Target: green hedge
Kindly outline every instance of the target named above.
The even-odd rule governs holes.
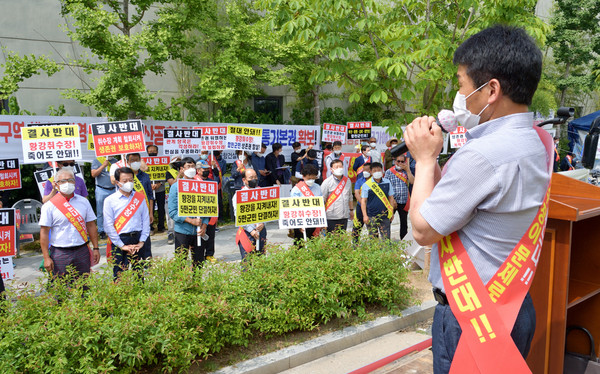
[[[303,249],[271,248],[268,256],[254,257],[244,267],[239,263],[222,263],[194,271],[180,261],[155,259],[142,281],[133,272],[126,272],[118,283],[113,283],[111,272],[107,271],[92,274],[88,279],[76,281],[70,288],[58,281],[47,293],[37,297],[31,292],[21,292],[16,302],[4,302],[5,313],[1,318],[2,332],[0,339],[0,373],[17,372],[134,372],[145,366],[156,366],[166,371],[185,370],[195,361],[220,351],[225,345],[247,345],[254,334],[276,335],[295,330],[309,330],[333,318],[364,313],[364,306],[371,304],[384,305],[394,312],[412,302],[410,288],[407,284],[406,258],[402,249],[389,242],[365,240],[355,247],[346,235],[315,239]]]

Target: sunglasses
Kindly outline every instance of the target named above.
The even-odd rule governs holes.
[[[396,160],[397,163],[402,163],[406,161],[407,160]]]
[[[62,166],[65,167],[70,166],[72,167],[76,164],[73,162],[71,163],[62,163]]]

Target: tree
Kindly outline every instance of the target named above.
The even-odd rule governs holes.
[[[452,62],[453,51],[465,38],[492,24],[503,23],[524,27],[541,45],[549,28],[533,14],[536,1],[456,0],[448,2],[413,0],[390,2],[375,0],[258,0],[257,4],[266,14],[284,42],[292,40],[303,43],[316,55],[321,56],[311,74],[310,83],[320,84],[327,81],[337,81],[349,94],[350,103],[365,99],[372,103],[390,104],[398,113],[398,120],[389,122],[391,134],[398,132],[400,125],[410,121],[416,114],[437,112],[440,108],[451,104],[456,84],[455,74],[456,68]]]
[[[45,56],[36,56],[33,54],[22,56],[10,51],[2,50],[5,54],[5,63],[0,66],[2,73],[0,81],[0,99],[7,99],[19,89],[19,84],[25,80],[35,75],[41,74],[41,72],[45,72],[47,76],[51,76],[62,69],[62,66]]]

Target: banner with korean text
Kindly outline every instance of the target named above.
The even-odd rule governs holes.
[[[323,125],[322,142],[330,142],[339,141],[343,144],[347,143],[346,142],[347,136],[347,131],[348,127],[344,125],[338,125],[334,124],[324,123]]]
[[[54,174],[54,169],[50,168],[37,171],[34,172],[34,178],[40,192],[40,196],[43,197],[44,195],[44,190],[46,181],[51,180]],[[74,170],[75,176],[84,179],[82,172],[81,174],[81,169],[78,163],[75,163]]]
[[[165,156],[180,155],[184,157],[188,155],[196,155],[200,153],[201,149],[201,144],[202,130],[197,128],[198,129],[167,129],[163,130],[163,153]]]
[[[276,186],[274,187],[258,188],[239,190],[235,193],[236,209],[236,226],[240,226],[277,220],[279,219],[279,208],[280,188]]]
[[[4,190],[21,189],[21,179],[19,162],[18,158],[13,158],[11,159],[0,159],[0,191]]]
[[[325,227],[327,224],[323,197],[319,196],[320,197],[300,197],[280,198],[279,227],[281,229],[309,228],[314,227]]]
[[[262,129],[259,128],[236,126],[228,126],[226,145],[226,149],[241,150],[246,151],[251,153],[260,151],[262,142]]]
[[[23,159],[25,164],[41,163],[49,161],[72,160],[78,160],[82,158],[81,144],[79,134],[79,127],[75,125],[70,125],[66,126],[37,126],[25,127],[22,132],[22,147]]]
[[[16,233],[16,218],[15,209],[11,208],[0,209],[0,257],[12,256],[16,255],[17,238]]]
[[[15,278],[14,277],[14,267],[12,259],[12,255],[11,257],[0,257],[0,273],[2,277],[3,280],[7,280]]]
[[[145,146],[143,126],[140,120],[127,120],[127,121],[96,123],[91,124],[94,147],[96,157],[145,152]]]
[[[217,191],[218,189],[217,182],[194,180],[180,179],[177,181],[178,189],[178,215],[181,217],[218,217],[218,202]]]
[[[142,161],[145,162],[149,169],[145,172],[150,176],[150,181],[164,181],[166,172],[170,168],[169,164],[170,162],[170,158],[166,156],[161,157],[142,157]]]
[[[226,150],[227,134],[227,126],[206,126],[204,127],[198,127],[202,130],[201,145],[201,149],[204,151]]]
[[[467,132],[466,128],[462,126],[458,126],[456,130],[450,133],[450,144],[451,148],[459,148],[466,144],[467,139],[466,136],[466,132]]]
[[[348,135],[347,138],[352,140],[359,139],[370,139],[371,135],[372,122],[368,121],[364,121],[362,122],[347,122],[347,131]]]

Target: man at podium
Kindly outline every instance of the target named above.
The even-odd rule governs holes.
[[[552,138],[533,127],[533,116],[528,109],[541,76],[542,55],[535,43],[522,29],[504,26],[494,26],[475,34],[458,47],[454,55],[459,85],[453,107],[457,120],[468,129],[466,144],[456,152],[442,171],[436,161],[442,147],[443,137],[434,117],[417,117],[405,130],[405,139],[411,154],[416,159],[416,170],[410,212],[414,238],[421,245],[432,245],[430,278],[437,302],[432,330],[433,338],[434,373],[463,373],[530,372],[525,361],[535,329],[535,311],[528,290],[531,279],[526,276],[535,270],[535,244],[530,243],[529,236],[531,225],[545,223],[547,211],[545,207],[552,165]]]

